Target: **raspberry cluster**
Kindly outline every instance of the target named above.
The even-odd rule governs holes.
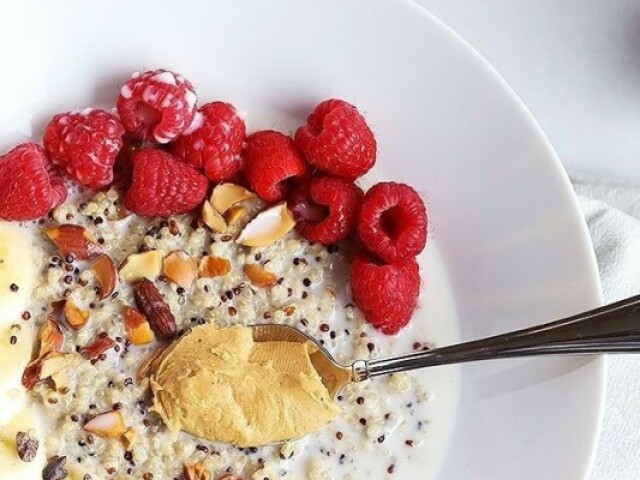
[[[364,117],[355,106],[338,99],[329,99],[318,104],[293,136],[271,130],[257,131],[248,135],[243,115],[231,104],[217,101],[198,106],[198,98],[192,84],[180,74],[162,69],[133,74],[121,87],[113,110],[89,109],[55,115],[45,128],[42,147],[32,143],[20,144],[0,158],[0,218],[19,221],[41,218],[63,202],[67,195],[64,178],[90,189],[125,188],[125,208],[141,216],[165,216],[192,211],[201,206],[212,184],[228,181],[242,182],[267,203],[286,202],[295,219],[297,231],[311,242],[331,245],[351,237],[363,248],[352,262],[350,278],[353,299],[371,324],[385,333],[394,334],[408,323],[417,304],[420,282],[419,269],[415,258],[425,247],[427,235],[427,212],[420,195],[408,185],[394,182],[377,183],[365,193],[355,182],[372,168],[376,162],[377,142]]]

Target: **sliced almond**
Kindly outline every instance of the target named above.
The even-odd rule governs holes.
[[[286,235],[290,231],[295,227],[295,221],[285,202],[276,205],[262,211],[245,226],[236,240],[239,244],[252,247],[260,247],[270,245]]]
[[[168,347],[168,345],[157,348],[147,359],[146,359],[141,363],[136,373],[136,379],[138,383],[141,383],[144,379],[149,377],[151,373],[155,371],[157,362]]]
[[[215,210],[209,202],[205,201],[202,206],[201,215],[203,223],[208,227],[215,233],[223,233],[227,231],[227,225],[224,219],[220,213]]]
[[[236,205],[231,207],[227,211],[224,216],[227,223],[227,232],[235,235],[246,225],[250,218],[249,210],[243,205]]]
[[[231,265],[228,259],[214,256],[206,256],[201,259],[198,270],[199,277],[210,278],[225,276],[231,269]]]
[[[72,255],[76,258],[82,260],[90,259],[102,253],[102,249],[95,241],[92,237],[88,229],[78,225],[68,224],[65,224],[47,229],[46,233],[50,240],[55,244],[59,251],[63,256]]]
[[[42,380],[46,379],[62,371],[76,366],[81,363],[82,359],[79,355],[75,354],[66,353],[52,352],[43,359],[40,367],[39,378]]]
[[[100,299],[102,300],[109,297],[115,290],[117,281],[117,275],[115,266],[111,258],[106,254],[101,255],[92,263],[90,268],[93,273],[100,288]]]
[[[255,197],[255,194],[241,186],[231,183],[224,183],[215,187],[211,195],[210,200],[211,205],[218,213],[223,214],[232,206],[245,200]]]
[[[126,431],[126,426],[120,410],[108,412],[98,415],[84,425],[84,430],[94,434],[102,438],[120,438]]]
[[[64,338],[60,327],[51,314],[49,314],[40,329],[38,335],[38,339],[40,343],[38,355],[41,358],[52,352],[58,351],[63,346]]]
[[[198,267],[195,261],[184,251],[173,251],[163,260],[163,274],[171,281],[188,290],[190,289],[198,273]]]
[[[236,205],[228,209],[225,215],[225,219],[228,225],[236,224],[240,222],[247,214],[247,210],[244,206],[240,205]]]
[[[146,278],[152,280],[159,276],[162,270],[162,254],[156,250],[151,250],[146,252],[131,254],[125,259],[119,270],[119,276],[121,281],[129,283],[133,283]]]
[[[154,340],[154,335],[148,322],[142,314],[136,309],[126,305],[123,309],[124,324],[128,339],[135,345],[144,345],[150,343]]]
[[[81,329],[88,323],[90,315],[90,311],[84,310],[77,306],[70,297],[65,303],[63,312],[67,325],[72,329],[77,331]]]
[[[246,264],[243,269],[244,273],[250,280],[253,285],[260,287],[268,287],[276,284],[277,278],[275,274],[267,270],[259,264]]]

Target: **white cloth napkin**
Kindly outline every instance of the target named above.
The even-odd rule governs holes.
[[[623,185],[586,176],[575,176],[572,180],[580,201],[591,235],[599,266],[605,302],[611,302],[640,293],[640,187]],[[590,480],[637,480],[640,476],[640,355],[612,355],[607,358],[607,385],[604,420],[595,463]]]

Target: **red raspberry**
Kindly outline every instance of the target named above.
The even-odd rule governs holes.
[[[246,160],[246,177],[252,189],[263,199],[268,202],[276,202],[282,200],[288,193],[287,181],[297,177],[301,177],[306,174],[307,168],[291,138],[281,133],[274,131],[259,131],[247,137]]]
[[[377,146],[374,136],[363,117],[353,105],[338,99],[331,99],[318,104],[315,109],[307,118],[307,124],[300,127],[297,131],[295,137],[296,144],[313,166],[327,173],[351,179],[364,175],[375,163]]]
[[[300,234],[312,242],[327,244],[335,243],[347,237],[355,225],[358,208],[363,196],[362,190],[350,181],[336,177],[327,176],[313,179],[297,188],[288,202],[296,220],[296,227]]]
[[[211,180],[217,182],[231,179],[242,168],[241,155],[246,135],[245,124],[233,105],[221,102],[213,102],[205,105],[199,109],[190,127],[172,144],[171,151],[176,157],[200,169],[204,169],[205,175]]]
[[[98,189],[111,184],[113,177],[113,166],[117,155],[123,144],[124,128],[117,117],[105,111],[96,109],[88,109],[78,113],[72,112],[55,115],[45,129],[43,143],[53,162],[64,170],[79,183],[93,189]]]
[[[60,205],[66,199],[67,193],[61,177],[51,162],[43,148],[33,143],[25,143],[17,146],[5,155],[0,157],[0,218],[11,220],[33,220],[45,215],[54,208]]]
[[[419,268],[416,260],[412,258],[391,264],[378,264],[369,256],[360,253],[354,260],[351,266],[351,274],[350,278],[352,295],[355,303],[363,312],[368,322],[385,334],[394,334],[407,325],[416,306],[420,285]]]
[[[122,86],[117,102],[117,109],[125,129],[140,139],[148,141],[155,141],[162,144],[169,143],[185,131],[192,123],[196,110],[197,96],[191,83],[180,75],[169,71],[161,70],[149,71],[142,74],[136,73]]]
[[[360,239],[367,248],[386,262],[395,262],[415,256],[423,250],[427,237],[427,214],[425,206],[418,193],[408,185],[392,182],[382,182],[371,188],[366,194],[362,203],[358,216],[357,226]]]
[[[174,214],[183,213],[194,209],[202,202],[206,195],[209,181],[192,167],[174,158],[170,154],[158,149],[145,148],[136,152],[133,157],[133,166],[132,183],[125,197],[125,208],[141,216],[168,216]]]

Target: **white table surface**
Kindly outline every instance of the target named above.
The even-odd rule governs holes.
[[[529,107],[540,123],[569,171],[604,175],[640,183],[640,69],[640,0],[416,0],[459,33],[496,67]]]
[[[622,183],[640,185],[640,18],[640,0],[415,0],[457,31],[489,61],[513,87],[536,117],[571,175],[592,174],[591,180],[607,176]],[[640,390],[638,379],[640,372],[640,358],[629,356],[614,358],[609,362],[605,419],[591,480],[637,480],[640,476]],[[600,197],[615,196],[613,191]]]

